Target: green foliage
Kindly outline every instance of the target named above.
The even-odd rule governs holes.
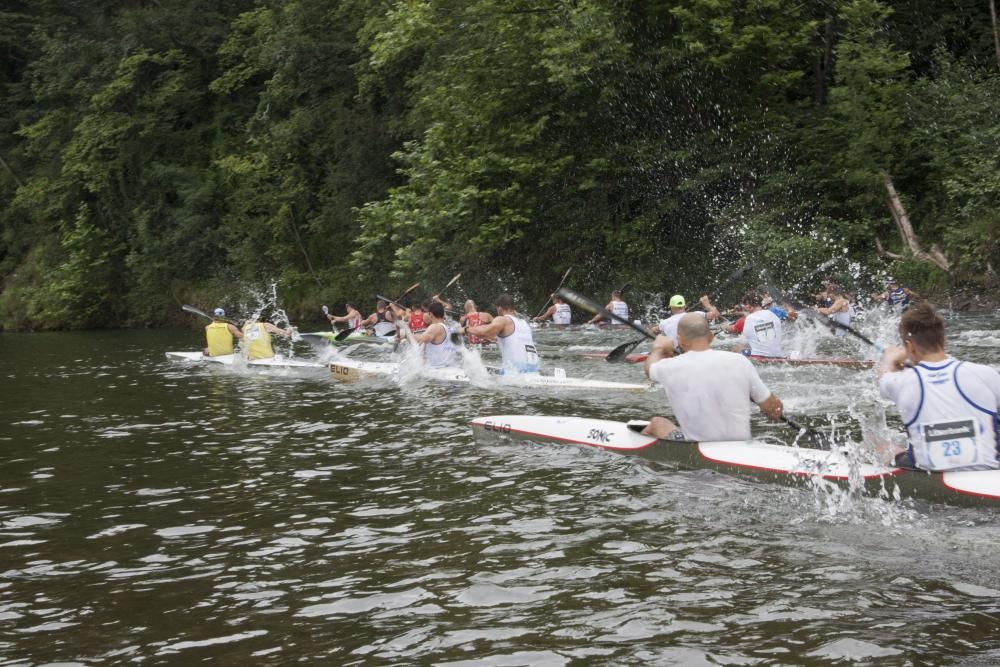
[[[886,205],[885,176],[892,178],[924,247],[939,245],[956,267],[949,281],[991,285],[1000,257],[1000,76],[993,60],[988,6],[975,1],[889,3],[878,0],[555,0],[549,2],[466,0],[278,0],[161,1],[8,0],[0,14],[0,328],[52,328],[160,324],[178,317],[177,303],[202,300],[240,303],[251,289],[278,283],[282,305],[294,315],[313,312],[321,302],[364,301],[419,280],[434,286],[463,271],[461,293],[485,301],[502,289],[539,304],[570,265],[574,287],[597,294],[628,281],[634,291],[702,293],[744,261],[788,284],[830,257],[845,257],[879,271],[875,240],[906,256]],[[942,272],[904,259],[891,269],[921,286],[946,284]]]

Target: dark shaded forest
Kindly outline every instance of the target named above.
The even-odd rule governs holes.
[[[369,300],[417,281],[439,286],[461,270],[463,291],[486,300],[504,289],[537,308],[570,266],[575,288],[605,295],[613,283],[648,292],[701,292],[744,261],[790,283],[830,257],[843,257],[842,279],[862,290],[889,271],[915,288],[996,290],[1000,243],[1000,57],[994,0],[804,0],[339,0],[1,0],[0,22],[0,327],[7,330],[150,326],[182,321],[181,303],[224,304],[273,282],[288,313],[315,312],[319,303]]]

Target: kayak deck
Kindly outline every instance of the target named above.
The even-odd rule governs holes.
[[[611,390],[640,392],[650,390],[651,384],[626,383],[568,377],[558,368],[553,374],[525,373],[502,374],[501,369],[486,367],[488,378],[483,378],[500,385],[532,387],[549,387],[567,389],[588,389]],[[351,360],[336,360],[329,365],[333,379],[344,382],[356,382],[366,377],[386,377],[397,378],[407,371],[399,363],[389,362],[374,362]],[[432,368],[428,367],[421,367],[413,370],[414,375],[437,381],[459,383],[470,383],[474,381],[463,368],[455,367]]]
[[[327,364],[311,361],[287,358],[277,354],[271,358],[245,361],[241,356],[235,354],[221,355],[212,357],[204,355],[201,351],[190,352],[181,351],[179,352],[165,352],[166,357],[171,360],[192,363],[210,363],[228,366],[232,366],[238,363],[245,363],[249,366],[258,367],[315,369],[325,368]]]
[[[843,449],[817,450],[756,441],[699,442],[661,440],[630,430],[625,422],[575,417],[512,415],[478,417],[470,423],[475,437],[481,440],[524,440],[544,444],[566,444],[581,445],[696,469],[708,468],[735,475],[785,483],[801,483],[802,479],[819,478],[843,484],[854,482],[863,486],[873,496],[917,497],[929,500],[980,506],[1000,506],[1000,470],[933,473],[905,468],[887,466],[862,460],[857,454]]]

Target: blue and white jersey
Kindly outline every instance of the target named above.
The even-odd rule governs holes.
[[[833,313],[828,316],[831,321],[836,322],[845,326],[850,326],[854,312],[853,305],[848,304],[848,310],[840,312]],[[835,336],[841,337],[847,335],[847,330],[840,327],[836,327],[833,332]]]
[[[888,290],[886,299],[887,303],[893,306],[905,307],[909,305],[909,296],[903,287],[897,287],[896,289]]]
[[[879,382],[881,396],[895,402],[902,416],[908,436],[910,457],[918,468],[934,471],[965,469],[1000,469],[1000,453],[998,449],[998,407],[1000,403],[1000,374],[988,366],[960,361],[950,357],[942,361],[931,363],[923,362],[910,369],[884,375]]]

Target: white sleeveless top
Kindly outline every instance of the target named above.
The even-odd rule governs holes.
[[[571,309],[568,303],[555,304],[555,310],[552,317],[553,323],[559,325],[567,325],[571,323]]]
[[[998,406],[1000,402],[1000,374],[988,366],[949,359],[939,362],[921,363],[910,369],[884,375],[879,382],[880,395],[896,402],[908,434],[910,457],[921,469],[937,471],[960,469],[1000,469],[1000,453],[998,449]]]
[[[782,339],[783,333],[781,320],[771,310],[759,310],[747,316],[744,324],[743,335],[749,344],[752,355],[775,357],[783,357]]]
[[[377,314],[377,320],[374,326],[374,334],[377,336],[389,336],[394,334],[396,330],[396,324],[394,320],[391,321],[386,318],[384,313]]]
[[[539,362],[530,327],[525,321],[512,315],[507,316],[514,324],[514,332],[505,337],[497,336],[497,343],[500,350],[504,367],[513,369],[522,372],[538,372]]]
[[[627,303],[623,301],[611,301],[611,312],[623,319],[627,321],[629,318],[629,309]]]
[[[429,367],[436,368],[454,366],[457,360],[455,347],[451,340],[450,332],[444,324],[440,323],[434,323],[427,328],[426,332],[429,332],[436,327],[441,327],[446,333],[444,340],[438,344],[428,342],[424,344],[424,353],[426,362]]]
[[[833,313],[829,315],[830,320],[837,322],[846,326],[850,326],[851,320],[854,313],[853,305],[849,304],[848,311]],[[847,331],[837,326],[834,330],[834,335],[840,337],[847,335]]]

